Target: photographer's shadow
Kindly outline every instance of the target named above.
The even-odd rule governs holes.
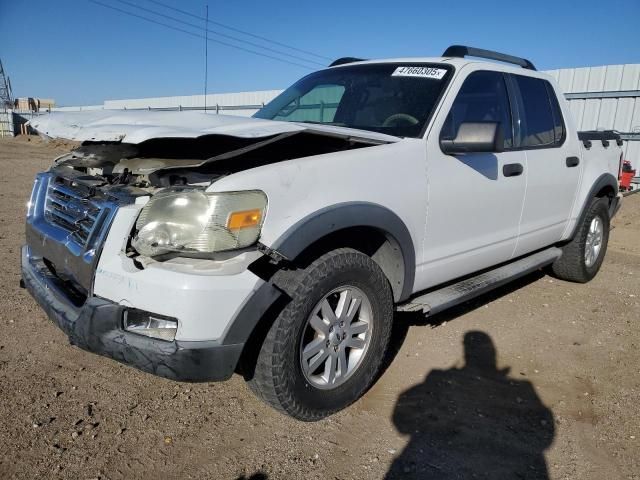
[[[469,332],[464,336],[465,367],[431,371],[425,381],[401,394],[394,409],[393,420],[398,431],[411,436],[409,444],[391,466],[386,479],[549,479],[543,451],[551,445],[554,435],[553,413],[543,405],[530,382],[508,378],[509,369],[500,370],[496,369],[496,350],[490,337],[482,332]]]

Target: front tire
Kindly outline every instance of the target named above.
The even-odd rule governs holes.
[[[608,198],[594,198],[589,206],[586,214],[573,240],[562,248],[562,256],[552,264],[551,268],[553,275],[560,279],[580,283],[585,283],[593,279],[598,272],[603,262],[608,244],[610,225]]]
[[[353,403],[369,388],[380,368],[389,340],[393,316],[393,300],[390,286],[383,272],[371,258],[355,250],[342,248],[323,255],[301,271],[290,291],[291,300],[278,316],[266,335],[258,354],[253,376],[249,381],[250,388],[263,400],[278,410],[300,420],[307,421],[319,420]]]

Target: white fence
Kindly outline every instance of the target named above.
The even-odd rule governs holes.
[[[4,109],[0,109],[0,139],[9,136],[14,136],[13,116],[11,111]]]
[[[0,138],[5,137],[12,137],[27,131],[26,122],[35,117],[41,115],[48,113],[47,111],[43,110],[38,112],[8,109],[0,109]],[[28,133],[34,133],[31,129]]]

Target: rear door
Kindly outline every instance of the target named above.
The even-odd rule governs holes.
[[[516,111],[514,139],[516,147],[526,155],[527,186],[518,242],[514,255],[519,256],[552,244],[560,240],[569,219],[581,173],[580,154],[578,142],[568,138],[566,124],[554,88],[547,80],[520,75],[510,74],[508,78]]]
[[[524,200],[526,179],[524,174],[512,175],[506,165],[518,165],[524,168],[525,154],[521,151],[513,151],[513,129],[511,108],[504,72],[487,71],[475,66],[467,66],[460,72],[463,82],[456,82],[460,87],[447,95],[428,135],[427,148],[428,211],[424,246],[425,256],[416,274],[416,286],[418,290],[509,260],[516,245],[519,222]],[[462,155],[446,155],[440,148],[440,138],[454,138],[462,122],[500,122],[505,136],[503,153],[469,153]]]

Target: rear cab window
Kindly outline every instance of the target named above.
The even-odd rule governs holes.
[[[560,107],[554,89],[548,81],[541,79],[519,75],[511,74],[512,84],[517,102],[519,121],[516,126],[519,133],[518,146],[523,149],[540,148],[550,148],[562,145],[565,138],[565,128]]]

